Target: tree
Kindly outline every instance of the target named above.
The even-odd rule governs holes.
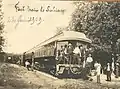
[[[5,40],[2,34],[3,34],[4,30],[3,32],[4,27],[3,18],[2,5],[2,1],[0,0],[0,52],[3,51],[4,42]]]
[[[114,51],[115,53],[115,46],[117,41],[120,37],[120,2],[94,2],[96,3],[92,2],[88,2],[83,1],[79,2],[74,2],[74,4],[76,7],[76,9],[72,15],[72,20],[70,21],[69,28],[76,31],[83,32],[92,40],[94,45],[98,48],[102,49],[106,51]]]

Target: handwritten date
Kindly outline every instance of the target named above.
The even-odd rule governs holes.
[[[10,23],[14,23],[15,24],[15,28],[21,23],[26,23],[24,22],[31,24],[29,25],[34,25],[34,24],[38,25],[42,24],[40,23],[43,22],[42,18],[40,17],[34,16],[30,16],[26,17],[22,15],[21,15],[18,17],[12,16],[8,17],[8,21],[6,22]]]

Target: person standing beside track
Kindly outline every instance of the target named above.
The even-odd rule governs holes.
[[[118,78],[119,76],[119,62],[116,62],[116,73],[115,78]]]
[[[107,80],[105,81],[111,81],[111,75],[112,69],[110,63],[107,63],[106,74],[107,72]]]
[[[116,54],[117,58],[116,63],[116,76],[114,77],[118,78],[120,73],[119,73],[120,61],[120,55],[118,54]]]
[[[25,64],[26,52],[23,53],[23,58],[21,59],[21,63],[25,68]]]
[[[86,61],[86,67],[88,68],[88,72],[91,76],[91,70],[93,59],[91,54],[89,54]]]
[[[25,66],[29,71],[29,68],[31,68],[30,62],[27,60],[26,59]]]
[[[97,83],[100,83],[100,79],[101,69],[101,65],[99,61],[98,62],[96,61],[94,65],[94,66],[96,70],[97,79]]]
[[[34,52],[32,52],[32,63],[31,68],[33,72],[34,69]]]

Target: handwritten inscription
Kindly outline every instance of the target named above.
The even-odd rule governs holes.
[[[41,6],[38,8],[33,8],[29,6],[20,5],[20,2],[16,3],[15,6],[16,12],[21,12],[25,11],[30,12],[61,12],[63,15],[66,10],[64,9],[60,9],[55,6],[50,5],[52,6],[49,5],[44,7],[42,6]]]
[[[44,21],[41,16],[30,16],[30,15],[29,13],[29,16],[25,16],[20,12],[26,12],[27,13],[31,12],[31,13],[34,12],[45,12],[43,13],[47,12],[51,12],[49,13],[54,12],[58,12],[64,14],[64,12],[67,10],[58,8],[55,6],[50,5],[40,6],[36,8],[37,7],[32,7],[28,5],[24,5],[19,2],[17,2],[14,6],[16,12],[22,14],[18,16],[10,16],[8,17],[8,21],[6,22],[10,23],[14,23],[15,24],[15,28],[21,23],[25,23],[25,22],[30,24],[31,25],[35,25],[33,24],[39,25]]]
[[[11,16],[13,17],[8,17],[8,21],[6,22],[11,23],[15,23],[15,28],[21,23],[26,22],[30,24],[31,25],[36,24],[37,25],[41,24],[42,21],[43,23],[44,19],[43,21],[41,17],[36,17],[38,16],[34,17],[36,16],[31,17],[33,16],[27,17],[26,17],[22,15],[18,16],[20,17]]]

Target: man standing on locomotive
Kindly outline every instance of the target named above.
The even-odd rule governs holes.
[[[64,55],[65,65],[67,61],[67,64],[69,60],[68,59],[68,48],[66,44],[64,47]]]
[[[80,61],[81,54],[80,50],[78,45],[77,45],[74,50],[73,52],[74,54],[75,65],[76,63],[80,64],[81,60]]]
[[[60,52],[60,56],[59,61],[63,63],[64,61],[65,63],[64,58],[64,46],[61,46]]]
[[[71,43],[69,44],[68,45],[68,52],[69,64],[73,63],[72,62],[73,56],[73,47]]]

